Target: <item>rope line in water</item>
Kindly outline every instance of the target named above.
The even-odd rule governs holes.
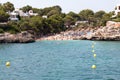
[[[93,42],[92,43],[92,53],[94,60],[94,64],[90,67],[93,69],[92,72],[93,76],[93,80],[95,79],[95,70],[97,67],[95,62],[96,56],[97,56],[94,48],[95,48],[95,44],[97,43]]]
[[[95,59],[97,55],[96,54],[94,48],[96,43],[94,42],[92,42],[92,51],[94,59]],[[96,69],[96,65],[95,64],[91,66],[92,69]]]

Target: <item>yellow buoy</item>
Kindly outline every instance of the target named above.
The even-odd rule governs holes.
[[[92,69],[96,69],[96,65],[92,65],[91,69],[92,67]]]
[[[92,45],[92,48],[94,48],[94,45]]]
[[[10,62],[8,62],[10,61],[6,62],[6,66],[9,67],[10,66]]]
[[[95,51],[96,50],[92,50],[93,54]]]
[[[98,55],[94,54],[92,55],[95,57]]]

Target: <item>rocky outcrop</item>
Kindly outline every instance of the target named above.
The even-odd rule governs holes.
[[[115,28],[120,27],[120,22],[108,21],[107,20],[106,26],[113,27],[117,27]]]
[[[26,43],[35,42],[35,39],[33,35],[26,31],[24,31],[22,32],[17,34],[13,34],[7,33],[0,34],[0,43]]]
[[[38,39],[39,40],[101,40],[106,41],[104,40],[109,41],[120,41],[120,22],[117,22],[109,21],[105,24],[107,25],[103,27],[104,26],[98,27],[87,27],[79,28],[76,30],[71,30],[63,32],[62,32],[59,34],[54,35],[50,36],[43,37]]]
[[[119,41],[120,39],[120,24],[119,26],[120,23],[118,22],[114,22],[110,21],[112,22],[107,22],[107,26],[98,28],[98,29],[89,35],[85,34],[87,35],[83,35],[82,34],[81,39],[94,40],[105,40],[112,41],[110,40]]]

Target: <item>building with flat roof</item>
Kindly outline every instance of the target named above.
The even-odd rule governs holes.
[[[120,14],[120,4],[118,4],[115,8],[115,14],[116,16],[119,12]]]
[[[120,12],[120,4],[117,4],[114,11],[114,15],[111,17],[116,17]]]

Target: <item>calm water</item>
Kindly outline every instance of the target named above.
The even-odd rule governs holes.
[[[93,58],[91,44],[92,46],[92,41],[74,41],[70,40],[72,41],[42,41],[33,43],[25,44],[0,44],[0,80],[120,80],[120,42],[114,42],[96,41],[95,47],[95,51],[97,55],[97,57],[95,58]],[[11,62],[11,65],[8,69],[5,65],[6,60]],[[96,63],[97,67],[95,70],[91,69],[91,65],[92,65]]]

